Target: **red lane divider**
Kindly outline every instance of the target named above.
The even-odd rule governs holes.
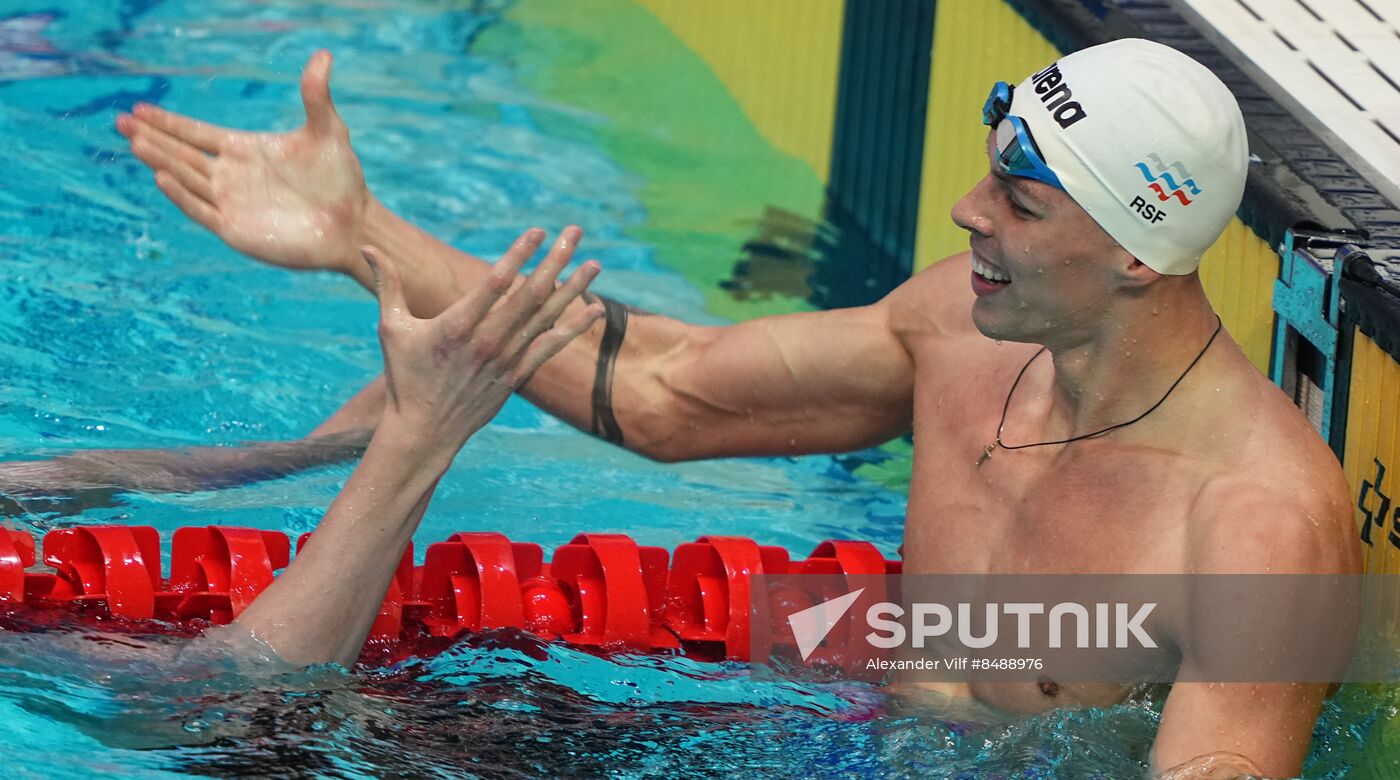
[[[513,628],[578,645],[637,651],[673,651],[684,648],[732,660],[748,660],[750,649],[750,578],[755,575],[818,574],[852,576],[899,573],[900,563],[885,560],[871,543],[859,541],[825,541],[807,559],[795,561],[780,547],[762,546],[744,537],[705,536],[676,548],[674,560],[664,548],[643,546],[622,534],[580,534],[546,560],[539,544],[513,542],[500,533],[460,533],[428,547],[423,566],[414,566],[411,543],[393,576],[368,640],[384,646],[420,638],[448,638],[492,629]],[[37,563],[34,539],[26,532],[0,528],[0,606],[17,603],[42,608],[73,606],[123,619],[222,624],[235,620],[290,562],[290,541],[277,531],[218,526],[179,528],[172,537],[169,578],[162,577],[159,536],[155,528],[136,526],[87,526],[50,531],[43,539],[42,560],[52,571],[29,571]],[[788,587],[769,599],[781,613],[794,611],[841,593],[808,593]],[[882,590],[865,593],[862,601],[885,598]],[[312,536],[306,533],[297,542],[298,553]]]
[[[526,628],[526,607],[521,580],[540,576],[544,554],[538,545],[511,542],[500,533],[457,533],[449,541],[429,545],[417,595],[429,608],[424,622],[432,636],[446,636],[497,628]]]
[[[784,548],[760,546],[748,538],[724,536],[705,536],[694,542],[677,547],[667,587],[668,598],[665,611],[666,624],[682,641],[721,644],[728,660],[746,660],[749,654],[750,576],[763,573],[780,574],[789,571],[788,553]]]
[[[56,579],[49,595],[51,599],[106,606],[113,616],[132,619],[151,619],[155,617],[155,595],[160,586],[160,550],[158,533],[153,527],[91,526],[50,531],[44,538],[43,560],[56,570]]]
[[[274,572],[289,564],[289,544],[286,535],[276,532],[242,528],[211,526],[180,528],[173,534],[170,578],[163,595],[156,600],[162,605],[161,614],[183,619],[200,618],[215,624],[225,624],[236,618],[274,578]]]
[[[35,564],[35,544],[33,538],[26,532],[8,529],[0,529],[0,600],[13,601],[23,601],[25,597],[25,570]]]
[[[629,648],[644,651],[680,648],[678,639],[660,625],[659,614],[663,599],[669,553],[660,547],[640,547],[629,537],[619,534],[581,534],[556,551],[551,567],[551,575],[563,583],[566,591],[573,594],[581,624],[577,632],[562,635],[568,643],[594,646],[620,644]]]

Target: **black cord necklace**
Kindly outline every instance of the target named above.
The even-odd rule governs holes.
[[[1010,404],[1015,391],[1028,368],[1047,349],[1043,346],[1025,365],[1018,374],[1009,391],[1006,399],[994,442],[987,445],[975,463],[978,468],[989,460],[998,447],[1009,451],[1035,447],[1069,443],[1098,436],[1134,424],[1147,416],[1160,407],[1204,355],[1221,331],[1223,324],[1217,314],[1217,325],[1209,340],[1194,359],[1160,399],[1142,414],[1130,420],[1089,433],[1065,439],[1018,445],[1007,445],[1002,442],[1002,436]]]

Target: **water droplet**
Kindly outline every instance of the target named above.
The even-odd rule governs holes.
[[[186,720],[183,725],[183,729],[190,733],[198,733],[208,729],[209,725],[207,722],[199,720]]]

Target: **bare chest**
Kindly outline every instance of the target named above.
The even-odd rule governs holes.
[[[1012,450],[997,449],[979,466],[985,447],[994,440],[1004,398],[954,388],[921,394],[916,400],[915,455],[904,541],[905,573],[992,574],[1160,572],[1181,570],[1186,513],[1195,480],[1161,475],[1175,472],[1160,460],[1172,457],[1107,439],[1091,439],[1070,444]],[[1000,711],[1022,713],[1069,705],[1103,706],[1128,696],[1133,684],[1063,684],[1044,676],[1037,682],[986,684],[924,684],[945,695],[970,696]]]
[[[985,448],[994,440],[1005,396],[981,389],[934,386],[916,397],[914,465],[905,534],[905,572],[956,573],[1117,572],[1178,570],[1187,509],[1195,482],[1166,451],[1126,445],[1111,436],[1066,444],[1011,450],[998,448],[979,466]],[[1038,441],[1034,437],[1005,435],[1008,445]]]

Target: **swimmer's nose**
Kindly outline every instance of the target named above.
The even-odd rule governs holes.
[[[904,546],[902,543],[897,549],[897,553],[901,559],[904,557]]]
[[[988,186],[989,174],[955,203],[950,213],[951,220],[959,227],[975,235],[990,236],[993,231],[990,221],[986,215],[983,190]]]

